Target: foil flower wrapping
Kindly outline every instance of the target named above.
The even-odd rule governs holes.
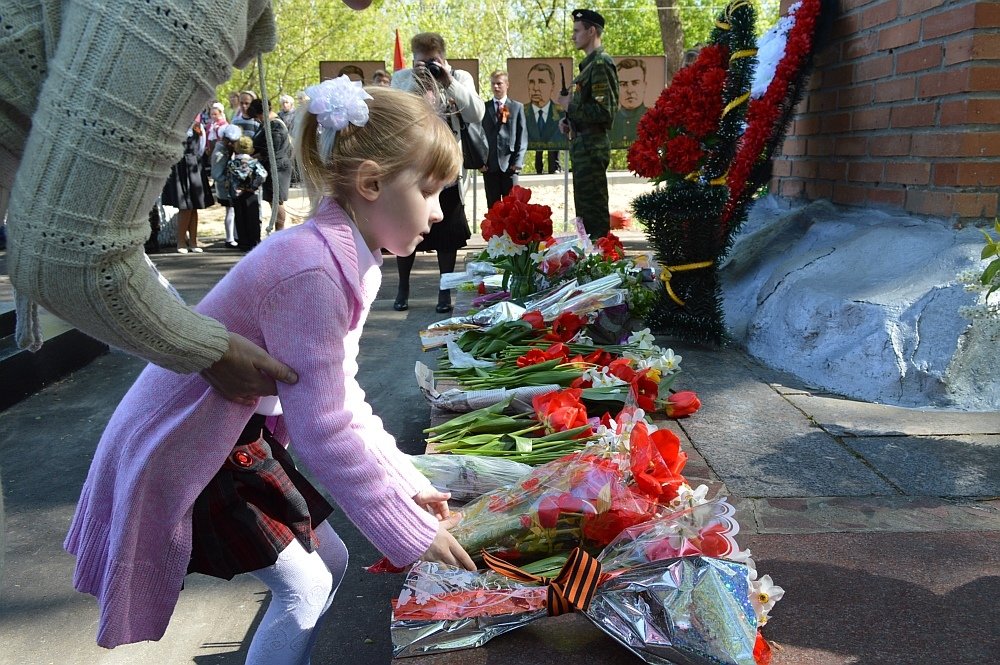
[[[757,639],[757,620],[749,598],[750,588],[745,564],[702,556],[667,559],[614,572],[599,587],[585,617],[631,652],[653,665],[760,665],[753,652]],[[480,646],[493,638],[547,616],[544,587],[528,585],[510,580],[493,572],[473,573],[424,561],[413,567],[394,610],[391,630],[395,657],[417,656]]]

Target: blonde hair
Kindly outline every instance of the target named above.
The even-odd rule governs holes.
[[[461,151],[452,131],[423,97],[399,90],[377,86],[364,88],[373,98],[366,101],[369,108],[369,120],[363,127],[349,125],[337,133],[330,155],[325,158],[320,154],[317,117],[303,106],[300,118],[296,123],[296,152],[309,196],[315,206],[323,195],[332,197],[349,212],[348,199],[358,167],[367,159],[379,165],[380,177],[391,179],[409,170],[415,171],[419,176],[441,182],[450,183],[457,179],[461,164]]]
[[[248,136],[241,136],[234,144],[234,152],[237,154],[249,154],[253,153],[253,144],[252,139]]]

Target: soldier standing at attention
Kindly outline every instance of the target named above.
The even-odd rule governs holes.
[[[560,122],[560,130],[570,138],[570,154],[573,171],[575,209],[591,238],[596,239],[604,236],[610,231],[607,178],[606,174],[610,161],[610,142],[609,133],[618,105],[619,84],[615,64],[602,47],[602,35],[605,23],[604,17],[595,11],[584,9],[573,11],[573,46],[587,54],[579,66],[581,73],[573,80],[574,91],[563,91],[557,102],[567,109],[566,116]]]

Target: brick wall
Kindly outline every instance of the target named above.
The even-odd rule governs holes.
[[[815,67],[806,97],[800,105],[780,154],[775,160],[771,191],[784,196],[810,200],[824,198],[843,205],[888,207],[918,214],[979,223],[992,220],[997,214],[1000,189],[1000,2],[965,0],[842,0],[827,48],[816,54]],[[792,0],[782,0],[783,12]]]

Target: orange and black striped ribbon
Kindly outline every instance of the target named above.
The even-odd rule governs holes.
[[[586,611],[596,591],[601,575],[601,565],[596,558],[579,548],[575,548],[570,553],[566,563],[554,579],[529,573],[484,551],[482,555],[484,561],[493,571],[512,579],[525,582],[534,582],[547,586],[548,590],[547,603],[548,615],[554,616],[579,610]]]

